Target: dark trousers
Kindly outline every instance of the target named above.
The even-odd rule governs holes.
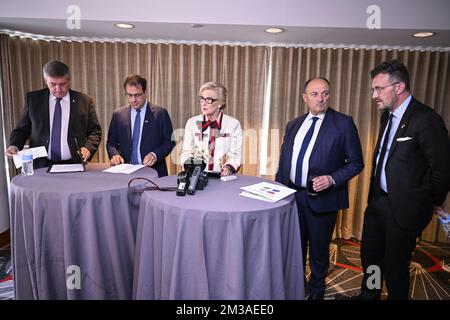
[[[300,189],[295,194],[299,217],[302,247],[303,263],[304,270],[305,270],[308,247],[309,249],[309,261],[311,274],[308,286],[309,293],[313,295],[323,295],[326,287],[325,280],[328,272],[329,264],[329,248],[336,221],[337,211],[331,212],[314,212],[308,204],[308,194],[305,189]],[[320,201],[319,199],[309,201]]]
[[[391,208],[387,194],[379,190],[372,198],[365,212],[362,237],[361,250],[361,260],[364,274],[363,281],[361,288],[361,294],[364,298],[371,299],[379,299],[381,292],[381,288],[369,288],[367,284],[373,284],[370,278],[375,272],[367,273],[368,266],[378,266],[381,271],[381,287],[383,277],[385,281],[388,293],[388,299],[398,299],[407,300],[409,295],[410,267],[411,258],[416,244],[416,239],[419,234],[417,231],[409,231],[401,228],[396,221]]]

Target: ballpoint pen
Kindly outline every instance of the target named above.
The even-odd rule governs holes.
[[[74,140],[75,138],[76,149],[77,147],[77,152],[83,164],[87,164],[87,162],[82,155],[81,150],[79,146],[77,138],[75,136]]]

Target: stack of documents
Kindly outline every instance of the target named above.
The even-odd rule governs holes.
[[[264,182],[259,183],[247,186],[241,187],[242,191],[240,195],[252,198],[269,202],[276,202],[296,192],[296,190],[281,185]]]

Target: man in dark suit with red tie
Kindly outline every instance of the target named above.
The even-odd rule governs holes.
[[[85,94],[70,89],[70,72],[68,66],[57,60],[46,63],[43,69],[44,80],[48,88],[26,93],[24,110],[17,125],[11,134],[8,147],[5,155],[11,157],[21,150],[29,137],[31,147],[45,146],[48,152],[48,158],[38,158],[34,160],[34,167],[38,168],[48,166],[53,163],[77,163],[91,159],[100,144],[102,132],[98,120],[93,99]]]
[[[123,163],[142,164],[153,168],[158,172],[159,178],[168,174],[165,158],[170,154],[175,144],[171,137],[173,129],[170,117],[166,109],[152,104],[146,98],[146,93],[147,83],[146,79],[138,75],[130,75],[125,79],[124,88],[129,104],[119,108],[113,113],[108,132],[107,149],[112,165],[117,165]]]
[[[324,299],[325,281],[329,265],[329,247],[336,221],[337,211],[349,207],[347,183],[350,179],[358,174],[364,168],[361,146],[356,126],[351,117],[338,112],[329,107],[330,89],[330,83],[324,78],[315,78],[305,82],[303,98],[310,112],[290,121],[287,125],[282,147],[276,181],[297,190],[295,195],[298,209],[302,244],[303,263],[305,267],[308,247],[311,275],[308,286],[309,299],[315,300]],[[309,180],[311,184],[308,192]]]
[[[409,299],[409,271],[412,254],[416,245],[416,240],[430,221],[434,210],[438,210],[444,201],[450,188],[450,149],[448,133],[443,120],[434,110],[413,98],[410,91],[409,74],[405,66],[399,60],[385,61],[371,71],[372,85],[372,97],[378,109],[383,111],[378,141],[373,156],[371,182],[368,199],[368,206],[365,212],[361,249],[361,259],[364,275],[361,288],[361,294],[355,298],[365,300],[380,299],[382,283],[384,278],[388,293],[388,299]]]

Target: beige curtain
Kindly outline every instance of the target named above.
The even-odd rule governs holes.
[[[196,99],[200,85],[207,81],[219,81],[228,88],[228,100],[225,112],[239,119],[244,130],[244,154],[242,174],[258,175],[259,168],[264,99],[266,91],[271,92],[267,170],[269,179],[274,177],[278,164],[279,152],[286,122],[306,112],[306,108],[301,97],[304,81],[315,76],[324,76],[330,80],[332,88],[332,107],[353,117],[359,131],[366,165],[364,171],[350,182],[350,208],[340,213],[336,229],[336,237],[360,239],[370,175],[371,159],[379,128],[379,113],[371,102],[369,71],[377,64],[387,59],[399,58],[407,65],[411,73],[412,91],[415,97],[429,105],[442,115],[448,128],[450,123],[450,87],[449,52],[361,49],[293,48],[195,44],[153,44],[131,43],[48,41],[16,37],[0,34],[0,49],[2,89],[4,100],[4,126],[7,137],[15,125],[23,108],[23,96],[28,91],[44,87],[41,68],[49,59],[59,59],[68,64],[72,72],[72,88],[87,93],[95,99],[100,123],[103,129],[102,143],[94,161],[108,162],[105,146],[107,131],[113,110],[126,103],[122,86],[124,78],[131,73],[138,73],[148,79],[148,101],[167,108],[172,119],[177,145],[168,160],[170,174],[175,174],[179,169],[176,165],[180,148],[180,140],[187,118],[200,113]],[[422,237],[428,240],[443,240],[443,235],[438,233],[437,223],[434,219]],[[266,89],[269,72],[269,62],[272,67],[272,86]]]
[[[410,72],[412,92],[415,98],[434,108],[443,117],[448,129],[450,122],[450,111],[448,107],[450,100],[450,85],[449,52],[414,51],[400,50],[309,48],[274,48],[272,62],[273,78],[270,125],[270,131],[283,131],[288,121],[308,111],[301,98],[304,84],[310,77],[321,76],[326,77],[331,82],[331,105],[334,109],[352,116],[358,128],[362,146],[365,164],[363,172],[350,181],[349,188],[350,208],[339,213],[335,233],[337,237],[361,239],[363,216],[366,205],[370,178],[371,162],[380,124],[380,113],[371,101],[370,84],[370,70],[385,60],[397,58],[406,64]],[[438,232],[436,216],[423,234],[422,238],[431,241],[444,240],[443,234]],[[280,140],[270,142],[270,146],[276,146],[270,151],[275,154],[281,145],[282,135],[270,135]]]

